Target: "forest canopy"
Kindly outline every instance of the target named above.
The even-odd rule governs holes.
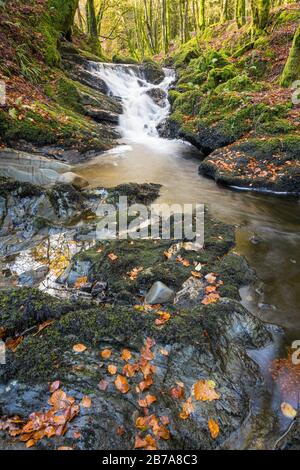
[[[252,34],[263,32],[268,24],[271,8],[277,7],[293,2],[284,0],[80,0],[75,19],[77,25],[81,31],[88,34],[94,52],[99,52],[108,56],[119,54],[127,55],[137,59],[167,54],[180,45],[185,43],[200,33],[204,31],[207,26],[230,21],[239,28],[249,24]]]

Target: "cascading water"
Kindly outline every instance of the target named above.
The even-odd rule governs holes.
[[[132,142],[154,145],[159,137],[157,127],[168,115],[170,111],[170,106],[167,97],[168,90],[170,86],[175,80],[175,72],[170,69],[164,69],[165,77],[161,83],[157,85],[150,83],[144,79],[142,70],[139,66],[104,64],[92,63],[90,70],[92,74],[104,80],[108,87],[112,96],[120,98],[123,105],[123,113],[120,117],[119,123],[120,131],[125,139]],[[155,102],[149,94],[155,92],[155,90],[161,91],[161,97],[158,97],[159,103]]]

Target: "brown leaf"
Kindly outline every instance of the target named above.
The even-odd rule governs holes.
[[[100,381],[98,385],[98,388],[102,391],[106,391],[108,387],[109,383],[109,382],[103,379],[103,380]]]
[[[16,351],[18,347],[22,342],[23,340],[23,336],[19,336],[18,338],[9,340],[5,343],[6,348],[14,352],[16,352]]]
[[[85,396],[82,398],[81,405],[82,407],[86,408],[90,408],[92,406],[92,402],[90,398],[91,397]]]
[[[109,259],[114,262],[115,261],[118,259],[118,256],[113,253],[110,253],[108,256]]]
[[[71,451],[75,450],[71,447],[66,446],[62,446],[57,449],[59,451]]]
[[[139,365],[137,364],[126,364],[123,368],[122,374],[129,378],[130,378],[134,377],[136,373],[137,373],[139,369]]]
[[[156,396],[148,394],[144,399],[139,399],[138,402],[139,406],[145,408],[146,408],[150,407],[152,403],[156,402],[157,400]]]
[[[210,419],[208,423],[208,427],[210,431],[211,437],[214,439],[216,439],[218,436],[220,432],[220,430],[218,424],[212,419]]]
[[[125,428],[123,426],[119,426],[117,429],[117,435],[119,436],[123,436],[125,433]]]
[[[217,278],[215,274],[216,273],[210,273],[206,275],[205,278],[206,279],[208,283],[213,284],[214,284]]]
[[[157,445],[155,440],[149,433],[143,440],[140,436],[136,436],[135,444],[134,448],[137,449],[155,450],[157,449]]]
[[[220,299],[220,295],[216,292],[213,292],[208,295],[205,296],[201,303],[204,305],[208,305],[214,303],[215,303]]]
[[[220,399],[220,395],[215,391],[216,384],[213,381],[209,380],[199,380],[193,387],[193,393],[195,397],[196,400],[203,401],[211,401]]]
[[[176,387],[173,387],[170,391],[170,395],[175,399],[180,399],[184,398],[185,392],[184,387],[179,386],[181,385],[176,385]]]
[[[140,392],[144,392],[144,391],[149,389],[153,384],[153,379],[150,377],[147,378],[147,379],[139,383],[138,387],[138,391]]]
[[[73,351],[78,353],[82,353],[82,352],[86,351],[87,347],[84,345],[79,343],[79,344],[74,345],[73,347]]]
[[[35,336],[39,334],[39,333],[48,327],[52,325],[55,321],[56,320],[48,320],[38,326],[38,331],[34,334],[32,335]]]
[[[0,340],[6,335],[7,329],[3,327],[0,327]]]
[[[59,389],[61,384],[59,380],[58,380],[54,382],[50,385],[50,393],[52,394]]]
[[[115,386],[120,392],[124,394],[128,393],[129,389],[129,386],[126,377],[122,376],[123,375],[118,375],[115,380],[115,382],[114,380]]]

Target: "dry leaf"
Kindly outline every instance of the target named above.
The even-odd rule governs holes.
[[[281,410],[285,417],[292,419],[294,419],[297,415],[297,411],[292,407],[293,406],[289,404],[285,402],[281,404]]]
[[[98,388],[102,391],[106,391],[108,387],[109,383],[109,382],[103,379],[103,380],[100,381],[98,385]]]
[[[115,261],[118,259],[118,256],[113,253],[110,253],[108,256],[109,259],[114,262]]]
[[[209,380],[199,380],[193,387],[193,393],[196,400],[203,401],[211,401],[220,399],[220,395],[215,391],[216,384],[213,381]]]
[[[205,278],[206,279],[208,283],[213,284],[214,284],[217,278],[215,274],[216,273],[210,273],[206,275]]]
[[[113,352],[109,349],[104,349],[101,353],[102,358],[106,360],[110,358],[112,353]]]
[[[71,447],[66,446],[62,446],[57,449],[59,451],[71,451],[75,450]]]
[[[61,384],[59,380],[58,380],[54,382],[50,385],[50,393],[52,394],[59,389]]]
[[[113,365],[109,365],[107,369],[110,375],[115,375],[117,372],[117,368],[118,370],[117,366]]]
[[[35,336],[39,334],[39,333],[49,326],[50,326],[56,321],[54,320],[49,320],[47,321],[46,321],[38,326],[38,331],[34,334],[32,335]]]
[[[82,353],[82,352],[86,351],[87,347],[84,345],[79,343],[79,344],[74,345],[73,347],[73,351],[78,353]]]
[[[143,271],[144,268],[142,267],[138,268],[134,268],[131,272],[127,273],[130,278],[130,280],[134,281],[135,280],[137,279],[138,275],[141,271]]]
[[[180,386],[181,385],[176,385],[176,387],[173,387],[170,391],[170,395],[175,399],[179,399],[184,398],[185,392],[184,387]]]
[[[168,322],[170,320],[171,316],[168,312],[164,312],[160,311],[156,313],[161,317],[155,320],[155,325],[157,326],[161,326]]]
[[[215,439],[218,437],[220,430],[220,429],[217,423],[212,419],[210,419],[208,423],[208,427],[210,431],[211,436],[214,440]]]
[[[156,396],[148,394],[144,399],[139,399],[138,402],[139,406],[143,408],[147,408],[151,406],[151,404],[157,401],[157,400]]]
[[[180,418],[184,420],[188,419],[191,414],[194,410],[194,407],[192,403],[192,399],[190,396],[184,404],[183,404],[181,413],[179,415]]]
[[[126,377],[122,376],[123,375],[118,375],[115,380],[114,383],[115,383],[115,387],[122,393],[125,394],[129,391],[129,386]]]
[[[19,336],[18,338],[9,340],[5,343],[6,348],[14,352],[16,352],[16,351],[18,347],[22,342],[23,340],[23,336]]]
[[[86,408],[90,408],[92,406],[92,402],[90,398],[91,397],[85,396],[82,398],[81,405],[82,407]]]
[[[208,295],[205,296],[201,303],[204,305],[208,305],[214,303],[215,303],[220,299],[220,295],[216,292],[213,292]]]
[[[127,362],[132,358],[132,354],[131,353],[128,349],[124,349],[121,354],[121,358],[125,361]]]
[[[86,285],[88,283],[88,279],[85,275],[84,277],[80,277],[75,281],[74,286],[75,289],[79,289]]]
[[[35,441],[34,439],[31,439],[27,441],[26,444],[26,448],[30,448],[34,446],[36,442]]]

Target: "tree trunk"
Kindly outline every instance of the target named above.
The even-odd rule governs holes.
[[[87,0],[86,8],[87,28],[89,37],[89,41],[91,46],[94,53],[98,54],[100,51],[98,32],[97,18],[96,16],[95,5],[94,0]]]
[[[246,22],[246,0],[236,0],[235,13],[235,17],[238,28],[241,28]]]
[[[292,82],[300,78],[300,25],[299,25],[294,37],[292,45],[290,51],[289,56],[282,74],[280,82],[282,86],[288,86],[292,84]]]
[[[200,26],[201,29],[205,29],[206,25],[205,8],[205,0],[200,0],[200,9],[199,7],[200,13],[200,18],[199,22]]]

